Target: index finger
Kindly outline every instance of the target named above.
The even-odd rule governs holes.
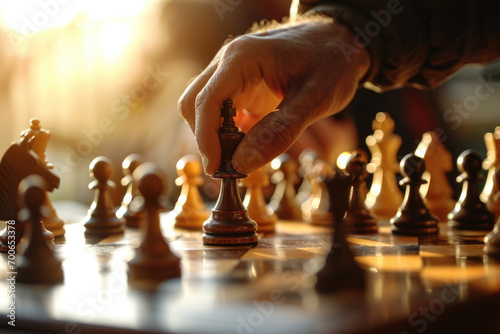
[[[190,83],[181,96],[178,101],[178,109],[180,113],[185,120],[189,125],[194,134],[195,130],[195,102],[196,98],[199,93],[207,83],[213,74],[216,70],[218,65],[218,54],[212,61],[207,68]]]
[[[221,122],[221,108],[224,101],[229,98],[234,99],[238,94],[237,85],[233,85],[234,81],[227,80],[229,70],[218,68],[215,72],[206,85],[196,97],[195,108],[194,130],[196,142],[201,155],[205,172],[210,175],[215,174],[219,166],[221,158],[220,143],[219,144],[218,132]]]
[[[220,112],[223,102],[227,99],[231,99],[236,100],[244,91],[249,89],[261,81],[262,77],[261,70],[257,62],[252,56],[253,52],[245,47],[233,47],[229,44],[222,56],[217,68],[206,84],[197,96],[195,104],[195,135],[198,148],[202,157],[206,174],[214,174],[219,166],[220,162],[221,154],[219,141],[217,133],[219,129],[221,116]]]

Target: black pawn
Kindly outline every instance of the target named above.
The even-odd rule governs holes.
[[[349,246],[346,239],[347,234],[346,229],[346,225],[343,219],[349,203],[349,190],[351,185],[352,177],[348,175],[344,175],[338,168],[337,171],[332,179],[324,181],[329,191],[330,207],[334,221],[333,242],[330,250],[326,257],[324,266],[316,274],[317,279],[315,288],[318,293],[334,293],[347,289],[364,290],[366,286],[366,279],[364,271],[359,267]]]
[[[53,243],[48,243],[43,236],[41,223],[42,211],[48,212],[48,208],[43,205],[48,187],[46,181],[38,175],[30,175],[23,180],[19,186],[19,194],[23,199],[26,207],[20,211],[19,216],[24,219],[29,220],[27,233],[23,238],[20,245],[20,253],[22,254],[17,269],[17,275],[16,280],[21,283],[52,284],[62,282],[64,278],[61,262],[55,257],[53,249]]]
[[[143,232],[143,238],[141,243],[135,254],[134,258],[128,262],[129,270],[129,280],[138,282],[142,281],[157,282],[180,276],[181,272],[180,267],[180,259],[172,253],[161,232],[159,214],[164,210],[164,206],[160,203],[159,199],[164,190],[164,179],[160,175],[162,174],[156,166],[152,163],[144,163],[135,170],[133,174],[133,178],[144,200],[140,210],[147,213],[147,218],[141,221],[141,228]]]
[[[246,177],[246,174],[242,174],[235,170],[232,164],[232,158],[234,151],[244,136],[244,132],[240,132],[234,121],[233,117],[236,116],[236,110],[233,106],[233,101],[229,99],[224,101],[221,111],[222,124],[218,132],[221,149],[221,163],[218,170],[212,177],[222,179],[222,184],[218,200],[215,207],[212,211],[211,216],[203,225],[203,243],[209,245],[219,245],[224,246],[249,244],[253,245],[258,243],[258,237],[256,233],[257,227],[257,223],[248,217],[248,213],[241,200],[238,190],[237,179]]]
[[[480,172],[482,168],[482,156],[473,150],[465,150],[459,157],[457,161],[458,168],[461,173],[457,178],[457,182],[462,184],[462,191],[459,199],[453,211],[448,214],[448,224],[451,228],[470,230],[491,230],[494,225],[494,214],[488,211],[485,204],[480,199],[480,195],[478,185],[479,182],[484,179]]]
[[[438,224],[439,220],[436,216],[432,215],[424,203],[419,191],[421,185],[427,183],[422,178],[425,168],[425,163],[423,159],[411,153],[403,158],[400,164],[401,174],[405,177],[400,181],[400,185],[406,187],[405,196],[403,202],[396,215],[391,220],[393,234],[416,236],[425,235],[431,235],[439,233]]]
[[[377,222],[370,211],[365,204],[365,198],[366,180],[368,173],[366,169],[367,161],[360,153],[354,153],[348,160],[346,168],[346,172],[353,177],[351,187],[351,193],[349,206],[344,220],[346,225],[353,227],[353,232],[357,234],[370,234],[378,232]]]
[[[113,171],[111,162],[108,158],[100,156],[94,159],[91,163],[89,167],[91,177],[96,179],[89,184],[89,189],[95,190],[95,195],[94,200],[90,208],[87,216],[83,221],[85,228],[85,235],[90,236],[105,237],[114,234],[119,234],[124,232],[124,223],[116,215],[116,211],[111,199],[110,192],[115,187],[115,183],[111,179]]]

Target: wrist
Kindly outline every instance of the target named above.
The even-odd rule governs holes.
[[[313,16],[319,14],[333,19],[336,22],[333,24],[343,24],[351,31],[352,39],[349,44],[357,49],[357,50],[362,49],[368,53],[370,61],[370,66],[365,76],[361,78],[360,85],[373,80],[380,70],[384,52],[382,37],[381,33],[371,35],[368,39],[360,38],[359,31],[359,27],[365,27],[370,18],[348,6],[341,4],[324,4],[322,5],[318,5],[303,15],[308,16]]]
[[[341,53],[351,74],[357,79],[358,85],[362,85],[366,81],[368,76],[371,72],[372,64],[371,58],[368,50],[357,42],[355,35],[350,28],[342,23],[336,21],[331,24],[333,31],[333,39],[336,45],[335,46]]]

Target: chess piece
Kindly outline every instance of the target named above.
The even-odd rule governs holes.
[[[324,180],[333,176],[334,172],[330,165],[320,159],[316,159],[313,164],[310,173],[311,193],[307,200],[302,204],[301,208],[303,220],[315,225],[332,225],[332,216],[330,210],[329,212],[330,206],[329,194]]]
[[[398,171],[397,153],[402,141],[401,137],[393,133],[394,129],[394,122],[390,116],[386,113],[378,113],[372,124],[374,134],[366,137],[366,143],[372,155],[372,159],[367,167],[368,171],[373,174],[373,178],[371,187],[366,199],[366,206],[377,216],[383,218],[389,218],[394,216],[402,202],[403,198],[402,194],[396,182],[396,174]]]
[[[366,179],[368,175],[366,169],[367,161],[360,153],[354,152],[347,162],[346,169],[347,174],[352,175],[352,180],[350,194],[350,202],[344,219],[344,223],[346,226],[350,226],[352,231],[357,234],[369,234],[378,232],[377,222],[370,210],[366,208],[364,190],[366,186]]]
[[[40,124],[40,120],[37,118],[31,118],[30,121],[30,129],[24,130],[20,135],[21,138],[28,137],[32,137],[32,144],[31,149],[38,155],[40,159],[45,165],[48,169],[52,169],[53,165],[46,161],[46,157],[45,150],[47,145],[50,138],[50,131],[43,129]]]
[[[366,161],[370,160],[369,159],[368,153],[365,150],[359,149],[355,149],[350,155],[355,154],[360,156],[362,160]],[[368,187],[366,182],[362,182],[361,185],[361,189],[365,203],[365,207],[366,205],[366,197],[369,191]],[[368,172],[367,168],[367,164],[365,167],[366,172]]]
[[[49,188],[46,181],[38,175],[30,175],[21,182],[19,186],[19,194],[23,199],[26,207],[19,212],[21,220],[29,221],[27,232],[23,238],[19,247],[21,256],[18,263],[16,281],[22,283],[50,284],[62,282],[64,278],[61,262],[54,256],[53,243],[48,244],[42,233],[42,226],[41,221],[42,213],[47,213],[47,207],[44,207],[46,192]]]
[[[295,198],[297,204],[301,205],[306,202],[310,195],[312,190],[311,180],[312,176],[311,171],[312,173],[313,164],[318,158],[317,154],[314,150],[310,149],[304,149],[299,156],[299,160],[300,166],[298,170],[299,177],[302,177],[302,182],[297,191],[297,194]]]
[[[239,131],[235,124],[233,117],[236,117],[236,110],[233,106],[233,101],[229,99],[224,101],[223,106],[221,110],[222,124],[218,132],[221,149],[221,163],[218,170],[212,177],[222,179],[222,183],[218,200],[215,207],[212,211],[211,217],[203,224],[203,243],[209,245],[228,245],[257,244],[258,238],[256,233],[257,227],[257,223],[248,217],[248,213],[241,201],[237,186],[236,180],[247,176],[236,171],[232,164],[232,158],[234,151],[245,134]]]
[[[128,275],[129,281],[143,281],[158,282],[172,278],[179,277],[181,273],[180,266],[180,259],[172,253],[161,232],[159,215],[163,208],[159,200],[160,196],[164,190],[164,180],[161,171],[152,163],[144,163],[135,170],[133,174],[134,182],[137,184],[144,201],[140,209],[146,212],[147,218],[142,220],[140,229],[143,231],[143,238],[140,245],[136,250],[135,255],[128,263]]]
[[[115,184],[111,179],[113,171],[112,168],[112,163],[108,158],[100,156],[94,159],[89,166],[90,176],[96,179],[89,184],[89,189],[95,190],[95,196],[90,208],[87,216],[82,222],[85,227],[85,232],[86,236],[92,236],[105,237],[114,234],[119,234],[124,232],[124,223],[116,215],[115,209],[111,200],[110,191],[114,188]]]
[[[274,232],[277,219],[277,217],[267,205],[263,193],[262,188],[269,185],[269,176],[264,167],[262,167],[248,174],[248,177],[240,180],[240,184],[247,189],[244,199],[243,204],[247,209],[249,217],[257,223],[259,232]]]
[[[132,209],[132,201],[140,195],[135,184],[133,181],[132,175],[136,168],[144,162],[143,157],[137,154],[131,154],[125,158],[122,164],[122,168],[124,176],[121,180],[122,186],[127,187],[126,193],[123,198],[121,205],[121,207],[117,210],[116,215],[117,217],[125,220],[127,227],[134,228],[138,228],[142,215],[141,211],[136,211]]]
[[[32,118],[30,121],[30,129],[26,130],[21,133],[21,138],[28,136],[33,138],[32,150],[37,154],[48,169],[53,169],[53,165],[46,161],[45,149],[50,138],[50,131],[42,128],[38,118]],[[45,228],[51,232],[57,237],[64,236],[65,232],[64,227],[65,221],[58,216],[53,206],[47,192],[44,205],[47,209],[47,215],[42,217],[42,220]]]
[[[487,207],[491,212],[495,214],[496,219],[496,223],[492,231],[486,236],[484,241],[485,243],[484,251],[487,255],[496,257],[500,257],[500,165],[497,166],[493,175],[493,185],[492,190],[499,189],[496,193],[491,192],[488,197]]]
[[[426,170],[423,177],[428,183],[421,186],[421,193],[424,198],[424,202],[433,215],[437,216],[442,221],[446,221],[448,213],[452,211],[456,203],[453,197],[453,190],[450,185],[446,174],[452,171],[454,167],[451,154],[444,146],[441,142],[437,133],[433,132],[428,132],[423,134],[422,139],[414,153],[425,160]]]
[[[34,134],[28,134],[22,137],[20,141],[11,145],[4,155],[0,163],[0,220],[9,221],[15,221],[16,237],[14,242],[19,243],[24,232],[25,223],[17,219],[19,208],[17,200],[17,191],[20,181],[29,175],[34,174],[38,175],[45,179],[48,185],[47,190],[51,191],[59,186],[60,181],[59,177],[51,172],[36,153],[32,151],[33,140]],[[8,233],[7,228],[0,232],[0,252],[8,252]],[[46,239],[52,240],[55,236],[49,232],[44,233]]]
[[[500,216],[500,165],[498,166],[497,166],[493,175],[493,185],[492,190],[488,196],[487,199],[486,203],[487,209],[495,215],[495,219],[498,219]]]
[[[484,245],[483,251],[489,256],[496,257],[500,257],[500,218],[499,216],[494,227],[492,231],[488,233],[484,239],[485,247]]]
[[[480,196],[480,198],[483,202],[487,202],[490,194],[498,192],[500,189],[494,189],[494,184],[493,175],[495,171],[496,167],[500,166],[500,126],[496,126],[494,133],[486,133],[484,137],[485,144],[487,149],[487,158],[483,162],[483,169],[488,170],[488,174],[486,180],[483,190]]]
[[[427,183],[422,178],[426,168],[425,161],[421,158],[411,153],[403,158],[401,162],[401,174],[405,177],[399,183],[406,188],[404,200],[396,215],[390,220],[392,227],[392,232],[395,234],[416,236],[437,234],[439,231],[438,225],[439,219],[430,213],[429,209],[426,207],[420,194],[420,185]]]
[[[330,196],[330,205],[334,220],[333,241],[332,246],[325,259],[325,264],[316,274],[317,279],[315,287],[316,291],[323,294],[339,292],[347,289],[364,290],[366,285],[365,274],[355,261],[354,256],[347,242],[346,237],[347,236],[346,225],[343,219],[349,203],[349,190],[351,186],[352,177],[343,173],[338,168],[332,179],[325,180]]]
[[[205,205],[200,195],[198,187],[204,183],[201,177],[202,167],[198,158],[192,155],[187,155],[180,159],[176,165],[178,177],[175,184],[182,185],[182,189],[174,209],[175,215],[175,227],[197,230],[201,230],[204,222],[210,217],[210,213],[206,210]]]
[[[483,178],[480,174],[482,157],[477,152],[470,150],[465,150],[459,157],[457,161],[458,168],[461,173],[457,178],[457,182],[462,183],[462,191],[459,199],[453,211],[448,216],[448,225],[453,228],[471,230],[492,230],[494,223],[494,215],[487,210],[486,206],[480,199],[479,195],[478,184]]]
[[[279,169],[281,177],[271,198],[269,206],[270,206],[279,219],[287,220],[300,221],[302,220],[302,213],[300,208],[295,201],[296,192],[295,189],[295,185],[299,180],[297,175],[298,165],[296,161],[291,158],[288,154],[283,154],[272,161],[271,166],[275,169]]]

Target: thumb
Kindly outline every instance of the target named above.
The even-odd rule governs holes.
[[[248,173],[262,166],[287,150],[310,123],[305,113],[300,112],[303,108],[295,108],[288,104],[287,107],[280,110],[273,111],[257,122],[242,140],[233,155],[233,165],[240,173]]]

